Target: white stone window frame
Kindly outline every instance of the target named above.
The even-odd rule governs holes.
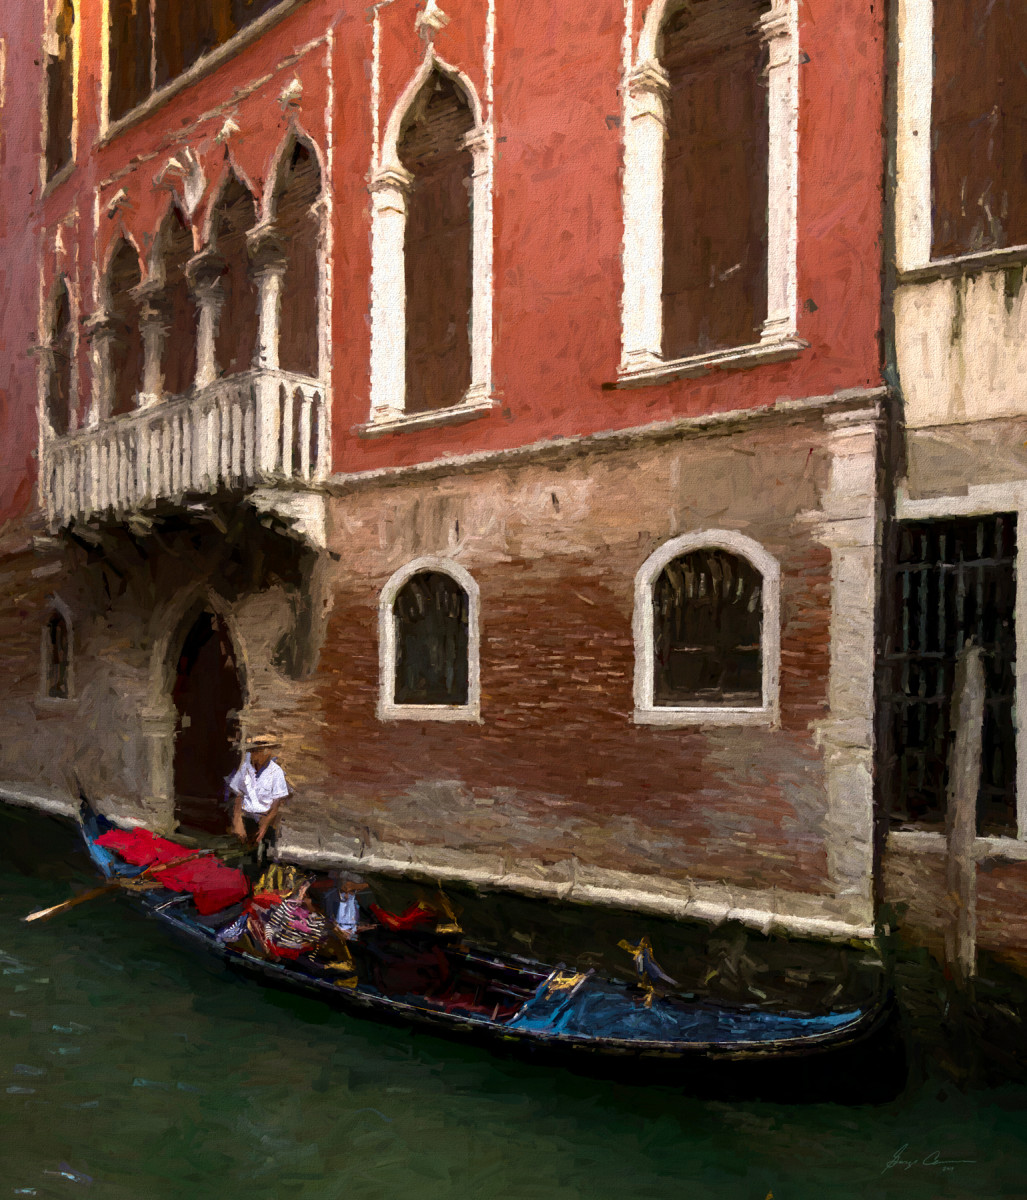
[[[37,704],[49,707],[59,707],[74,704],[77,699],[75,680],[74,626],[71,612],[66,603],[56,596],[52,596],[47,603],[44,613],[44,619],[40,634],[39,686],[37,690]],[[48,691],[48,680],[51,661],[50,652],[49,629],[54,616],[59,616],[64,621],[67,632],[68,661],[67,668],[67,696],[49,696]]]
[[[1022,261],[1027,253],[1027,245],[1021,244],[936,258],[932,257],[933,223],[932,170],[934,58],[934,0],[898,0],[898,40],[896,78],[897,95],[895,220],[896,264],[900,274],[924,270],[928,277],[940,265],[959,264],[987,266]]]
[[[359,431],[370,434],[393,428],[417,428],[459,420],[494,407],[492,373],[493,311],[493,203],[494,139],[491,123],[484,119],[480,98],[467,76],[437,56],[429,44],[420,67],[397,102],[388,121],[369,188],[372,196],[370,422]],[[405,263],[406,198],[414,176],[399,162],[398,147],[403,119],[425,82],[435,70],[447,76],[460,86],[471,108],[475,125],[463,141],[472,156],[471,216],[472,214],[471,384],[458,404],[445,409],[406,414],[406,296]]]
[[[624,384],[657,382],[718,367],[742,367],[796,356],[807,344],[797,337],[797,311],[799,35],[798,0],[775,0],[759,23],[767,51],[768,124],[767,314],[758,342],[678,359],[663,358],[663,277],[664,261],[663,206],[668,78],[658,58],[660,32],[668,17],[682,5],[682,0],[652,0],[634,51],[631,24],[626,27],[623,69],[624,121],[622,354],[617,379]]]
[[[636,574],[633,623],[635,656],[634,699],[634,720],[636,724],[676,727],[703,725],[776,725],[779,717],[780,643],[780,564],[757,541],[735,531],[714,529],[693,532],[670,539],[650,555]],[[762,702],[759,706],[657,706],[654,702],[654,622],[652,600],[654,585],[667,565],[684,554],[700,549],[721,549],[744,559],[762,576],[761,676]]]
[[[394,573],[382,589],[379,601],[379,690],[377,714],[380,721],[402,720],[480,723],[480,643],[479,630],[480,596],[478,585],[469,572],[451,559],[439,556],[423,556],[409,562]],[[414,576],[426,572],[444,573],[464,590],[468,604],[468,699],[465,705],[396,704],[395,687],[397,660],[395,602],[403,586]]]

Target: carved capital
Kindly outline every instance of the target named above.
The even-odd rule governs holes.
[[[670,85],[667,73],[656,60],[651,59],[639,63],[628,76],[628,93],[633,97],[653,95],[664,101],[669,94]]]
[[[413,175],[398,162],[384,164],[375,174],[369,185],[369,191],[375,196],[388,192],[406,193],[413,182]]]
[[[219,292],[221,287],[221,278],[226,268],[225,260],[219,255],[206,249],[195,256],[186,263],[186,277],[190,287],[199,296]]]
[[[151,279],[138,284],[130,293],[137,307],[140,325],[164,324],[168,318],[169,304],[162,283]]]
[[[100,311],[83,318],[82,325],[84,335],[91,344],[106,343],[117,335],[117,323],[110,313]]]
[[[247,235],[247,246],[254,273],[258,275],[268,273],[284,273],[287,261],[286,251],[276,228],[269,224],[262,224],[254,227]]]

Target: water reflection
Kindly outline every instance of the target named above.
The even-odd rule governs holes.
[[[553,1200],[698,1196],[712,1200],[900,1197],[920,1198],[1023,1196],[1022,1169],[1027,1147],[1024,1088],[967,1095],[935,1082],[880,1108],[700,1102],[668,1088],[634,1088],[492,1057],[487,1052],[346,1017],[310,999],[267,991],[223,972],[165,941],[159,929],[110,897],[82,906],[49,923],[25,926],[21,915],[68,896],[75,874],[60,862],[52,873],[21,858],[16,867],[0,856],[0,1076],[0,1195],[147,1200],[216,1197],[245,1200],[390,1200],[394,1197]]]

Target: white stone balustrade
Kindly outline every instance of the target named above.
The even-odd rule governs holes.
[[[158,501],[180,501],[186,497],[286,483],[311,483],[325,477],[329,468],[329,434],[324,386],[320,381],[279,370],[255,369],[215,381],[202,388],[43,442],[42,493],[50,524],[58,527],[105,512],[120,514],[150,507]]]

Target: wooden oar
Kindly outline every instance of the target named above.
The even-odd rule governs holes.
[[[131,888],[150,879],[158,873],[206,855],[212,855],[215,851],[208,849],[202,849],[161,864],[156,864],[147,868],[138,875],[116,879],[59,904],[32,913],[23,918],[26,923],[49,918],[89,900],[123,887]]]

